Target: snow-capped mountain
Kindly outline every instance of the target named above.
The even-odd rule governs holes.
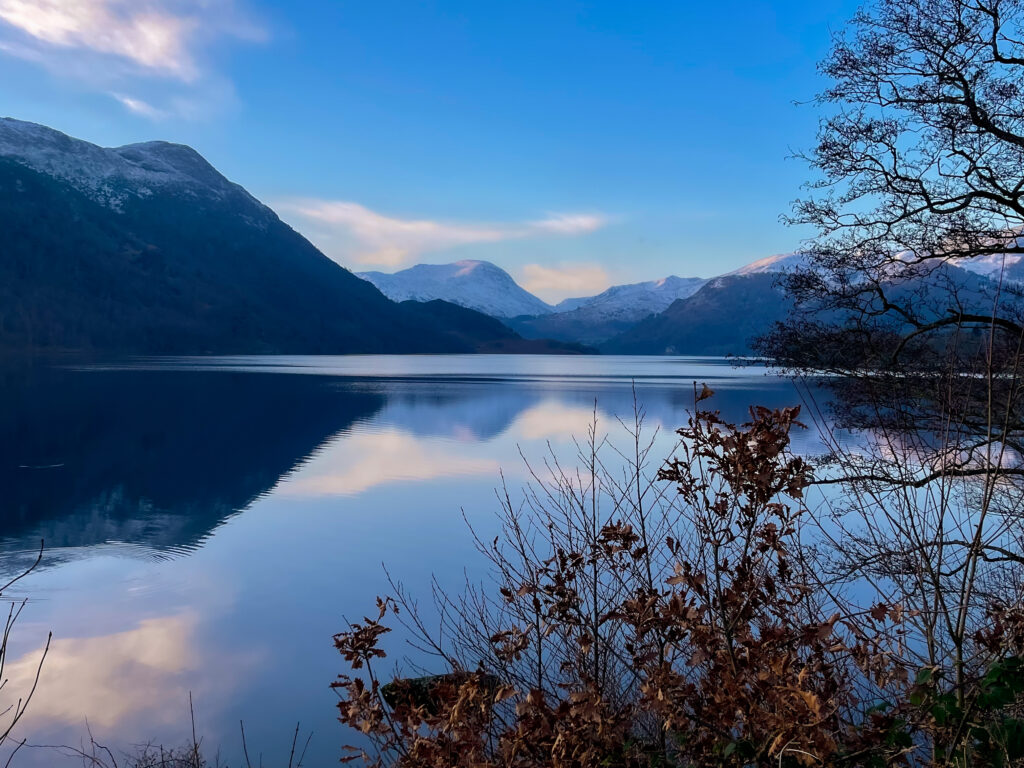
[[[729,339],[730,345],[750,334],[740,329],[783,311],[782,293],[773,286],[778,275],[806,264],[806,255],[796,252],[765,257],[724,275],[711,278],[669,276],[658,280],[613,286],[594,296],[566,299],[552,306],[520,287],[507,272],[488,262],[470,260],[438,265],[421,264],[395,273],[369,272],[359,273],[392,300],[425,302],[440,299],[488,314],[499,319],[527,339],[549,339],[598,347],[622,336],[622,340],[609,348],[619,352],[639,344],[641,337],[627,335],[638,323],[658,338],[657,349],[677,348],[675,344],[661,344],[660,334],[670,338],[679,324],[693,326],[685,319],[688,312],[699,306],[700,316],[738,330],[736,339]],[[673,315],[656,328],[649,319],[669,312],[674,307]],[[691,300],[685,312],[680,310],[679,302]],[[680,346],[688,349],[694,342],[686,342]],[[741,311],[744,301],[752,305]],[[646,344],[644,351],[656,348]],[[721,304],[721,314],[714,308]],[[744,316],[741,324],[737,312]]]
[[[773,273],[782,273],[808,265],[806,255],[798,252],[772,255],[755,261],[727,274],[732,275],[743,275]]]
[[[991,253],[964,259],[957,259],[950,262],[955,266],[968,271],[997,281],[1001,280],[1007,280],[1017,283],[1024,282],[1024,254],[1016,253]],[[1015,230],[1008,235],[1005,246],[1016,248],[1024,246],[1024,237]]]
[[[775,322],[784,318],[791,304],[776,282],[777,274],[768,269],[742,274],[723,275],[708,281],[692,295],[675,302],[663,312],[640,321],[599,346],[602,352],[614,354],[687,354],[710,355],[744,354],[750,351],[749,340],[766,331]]]
[[[448,264],[422,264],[394,273],[371,271],[357,274],[375,285],[386,295],[396,301],[414,300],[423,302],[440,299],[502,318],[577,313],[579,318],[597,321],[633,322],[664,310],[675,300],[691,295],[707,281],[702,278],[683,278],[671,276],[657,280],[613,286],[598,295],[566,299],[553,306],[548,304],[519,286],[509,274],[489,261],[465,260]]]
[[[989,279],[998,279],[1001,275],[1008,279],[1018,281],[1024,278],[1024,255],[1015,253],[992,253],[969,258],[960,258],[950,259],[946,264]],[[806,254],[795,252],[770,256],[753,262],[729,273],[725,276],[779,273],[784,273],[795,269],[810,266]],[[901,267],[901,260],[914,261],[912,251],[897,253],[890,271],[893,276],[899,274]],[[940,262],[936,261],[929,264],[933,268],[937,268]],[[928,268],[928,263],[915,269]]]
[[[591,345],[598,344],[620,333],[650,315],[662,312],[678,299],[690,296],[706,282],[703,278],[683,278],[672,276],[658,280],[614,286],[596,296],[568,299],[556,305],[553,313],[532,317],[520,317],[508,321],[512,327],[528,338],[550,338],[566,341],[570,340]]]
[[[750,352],[749,341],[786,315],[792,304],[778,283],[778,278],[786,272],[806,265],[806,255],[799,253],[787,253],[762,258],[733,271],[704,281],[688,294],[673,302],[661,312],[635,322],[600,345],[602,351],[614,354],[740,354]]]
[[[372,283],[383,293],[394,301],[413,300],[423,302],[440,299],[499,318],[508,318],[523,315],[543,315],[554,311],[551,306],[519,286],[509,274],[492,263],[475,260],[466,260],[447,264],[422,264],[391,274],[376,271],[357,274]]]
[[[76,139],[46,126],[9,118],[0,118],[0,156],[11,159],[35,171],[67,184],[92,200],[114,211],[122,211],[125,203],[131,199],[144,200],[158,193],[175,193],[198,200],[202,198],[223,201],[233,197],[243,198],[258,213],[261,225],[268,224],[263,220],[277,217],[238,185],[227,180],[195,150],[187,146],[161,141],[154,141],[113,148],[107,148]]]
[[[578,312],[595,319],[628,321],[637,321],[651,314],[661,312],[676,300],[694,294],[707,280],[703,278],[681,278],[674,275],[657,280],[613,286],[596,296],[581,298],[567,299],[554,306],[556,312]]]
[[[954,258],[944,263],[952,267],[983,277],[995,280],[1002,278],[1013,282],[1024,282],[1024,255],[1017,253],[991,253],[969,258]],[[810,266],[806,254],[796,252],[770,256],[756,261],[727,274],[730,275],[745,275],[775,273],[784,273],[795,269]],[[890,271],[893,276],[900,274],[901,260],[914,261],[912,252],[908,251],[897,254]],[[1010,238],[1006,244],[1024,245],[1024,237]],[[936,261],[929,264],[919,265],[915,269],[938,268],[940,263]]]

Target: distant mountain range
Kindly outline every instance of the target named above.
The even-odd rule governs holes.
[[[565,300],[556,305],[553,312],[533,317],[518,317],[507,320],[508,324],[527,338],[546,338],[597,345],[627,330],[646,317],[664,311],[675,301],[692,295],[708,281],[701,278],[684,278],[670,276],[659,280],[614,286],[595,296]]]
[[[804,263],[801,253],[770,256],[713,279],[671,276],[653,281],[614,286],[594,296],[571,298],[552,306],[518,285],[508,273],[489,262],[468,260],[439,265],[420,265],[392,274],[369,272],[356,275],[333,262],[242,187],[228,180],[191,148],[161,141],[105,149],[36,124],[0,117],[0,351],[80,351],[133,354],[507,352],[512,353],[725,354],[750,352],[750,341],[786,315],[791,305],[777,285],[780,273]],[[975,292],[984,292],[995,274],[1024,283],[1024,259],[1012,255],[983,257],[949,266],[943,273]]]
[[[779,273],[766,271],[727,275],[709,280],[691,296],[675,301],[661,313],[649,316],[601,344],[600,351],[612,354],[678,354],[711,355],[745,354],[750,351],[750,341],[784,318],[791,307],[791,303],[777,284]]]
[[[190,147],[163,142],[150,142],[109,149],[77,140],[46,126],[0,118],[0,219],[3,223],[3,244],[0,248],[0,350],[78,350],[143,354],[244,353],[469,352],[510,345],[542,351],[565,351],[565,345],[530,344],[483,314],[452,305],[444,311],[392,302],[371,285],[326,257],[241,187],[227,180]]]
[[[599,310],[605,317],[619,319],[625,321],[635,321],[641,319],[652,312],[662,311],[678,298],[684,298],[696,292],[707,280],[703,278],[683,278],[675,276],[670,276],[661,279],[637,283],[613,286],[601,293],[591,297],[573,298],[564,300],[555,305],[555,311],[564,313],[584,309]]]
[[[786,315],[790,304],[774,284],[781,273],[803,263],[801,254],[782,254],[761,259],[729,274],[713,279],[671,276],[652,281],[613,286],[594,296],[567,299],[552,306],[526,291],[505,271],[488,262],[467,261],[438,265],[420,265],[392,274],[362,273],[392,299],[425,301],[438,298],[497,317],[524,337],[588,345],[613,354],[741,354],[749,351],[749,340]]]
[[[596,296],[568,299],[538,314],[508,317],[482,300],[483,291],[472,292],[474,307],[502,318],[503,322],[528,338],[543,338],[591,346],[610,354],[744,355],[752,351],[751,342],[787,316],[793,305],[782,289],[779,278],[787,271],[806,265],[805,255],[791,252],[767,257],[713,279],[669,277],[651,282],[614,286]],[[934,277],[945,285],[957,285],[962,298],[973,296],[981,307],[995,289],[990,277],[999,273],[1004,265],[1002,256],[941,265]],[[469,303],[458,289],[472,287],[474,276],[484,263],[476,262],[477,268],[460,276],[458,281],[445,282],[446,298],[455,303]],[[1005,277],[1015,281],[1024,281],[1024,261],[1012,255],[1005,257]],[[420,267],[402,272],[407,290],[430,296],[431,285],[418,288],[409,283]],[[920,280],[909,285],[893,287],[898,292],[935,290]],[[451,272],[456,265],[440,265],[435,273]],[[508,282],[513,278],[492,265],[487,268],[499,271]]]
[[[373,272],[358,273],[395,301],[428,301],[440,299],[499,318],[525,338],[554,340],[595,346],[632,327],[647,316],[665,311],[674,301],[691,296],[706,283],[705,279],[670,276],[658,280],[614,286],[595,296],[566,299],[553,306],[525,290],[504,270],[488,261],[466,260],[447,264],[422,264],[393,273]]]

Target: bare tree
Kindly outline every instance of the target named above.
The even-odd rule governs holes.
[[[817,145],[806,157],[815,173],[808,198],[797,202],[790,222],[812,226],[818,235],[805,246],[807,264],[784,279],[798,310],[761,343],[775,361],[803,375],[837,374],[825,380],[837,425],[860,430],[862,438],[853,444],[833,439],[831,462],[819,462],[818,482],[837,486],[817,525],[827,552],[819,572],[845,616],[884,616],[896,606],[899,627],[874,639],[880,653],[912,678],[919,674],[935,696],[951,696],[951,715],[929,723],[934,761],[973,759],[964,740],[989,670],[1021,654],[1016,638],[994,639],[1004,616],[1020,614],[1024,556],[1024,483],[1024,295],[1021,288],[1024,235],[1024,4],[1016,0],[877,0],[857,13],[820,69],[833,83],[815,101],[823,113]]]
[[[813,226],[819,235],[807,245],[808,267],[788,276],[787,286],[802,310],[764,343],[777,360],[803,370],[831,370],[847,375],[869,373],[843,392],[852,424],[955,430],[963,453],[941,473],[984,474],[974,461],[1001,452],[1003,474],[1021,474],[1006,449],[1023,456],[1024,418],[1020,372],[1024,327],[1018,262],[1024,248],[1024,32],[1024,5],[1016,0],[881,0],[857,14],[820,68],[835,83],[816,99],[824,113],[815,150],[806,157],[818,176],[809,185],[813,195],[796,203],[791,222]],[[987,273],[985,278],[956,267],[965,264]]]

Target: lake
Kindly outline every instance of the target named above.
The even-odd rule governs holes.
[[[737,368],[723,360],[689,358],[490,356],[154,358],[102,364],[62,363],[0,370],[0,470],[4,502],[0,570],[9,577],[31,562],[42,538],[46,543],[42,565],[5,596],[30,599],[12,635],[7,666],[8,698],[29,689],[48,631],[54,635],[34,699],[16,734],[34,745],[81,745],[89,732],[116,751],[144,741],[177,745],[190,739],[189,694],[204,747],[237,766],[240,752],[239,721],[244,721],[251,756],[262,752],[265,764],[285,763],[297,720],[304,735],[312,731],[306,766],[334,765],[349,734],[336,722],[334,693],[327,686],[345,668],[330,639],[350,621],[364,616],[388,587],[384,568],[429,603],[431,576],[454,588],[483,569],[463,516],[485,533],[492,524],[501,472],[514,493],[528,480],[523,458],[540,461],[548,449],[570,461],[596,411],[599,431],[618,438],[617,415],[632,421],[635,395],[658,439],[657,456],[667,456],[702,381],[718,392],[712,403],[727,417],[742,422],[751,403],[779,407],[801,402],[795,386],[758,368]],[[20,751],[17,765],[76,764],[51,748],[38,746]],[[813,430],[796,435],[796,450],[813,454],[820,446]],[[397,631],[386,646],[400,656],[405,645]]]

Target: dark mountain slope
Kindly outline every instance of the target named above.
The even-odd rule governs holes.
[[[580,344],[542,339],[526,339],[500,321],[489,315],[442,300],[423,302],[410,300],[402,302],[400,306],[418,319],[421,326],[448,337],[452,346],[461,346],[467,351],[487,353],[541,354],[574,354],[595,353],[597,351]]]
[[[160,142],[106,150],[34,124],[0,119],[0,349],[78,349],[147,354],[230,353],[316,353],[461,351],[448,334],[426,327],[368,283],[334,263],[240,187],[229,182],[190,148]]]
[[[792,305],[777,284],[779,275],[774,273],[755,273],[739,275],[728,275],[711,280],[690,297],[677,300],[663,313],[649,317],[601,346],[601,352],[616,354],[644,354],[721,355],[750,353],[750,340],[770,329],[773,324],[786,316]]]
[[[526,338],[547,338],[567,342],[576,342],[599,345],[604,341],[610,339],[634,326],[638,320],[627,321],[613,318],[597,317],[587,308],[580,308],[569,311],[536,316],[523,316],[507,319],[508,325]]]
[[[793,309],[792,300],[784,293],[782,273],[769,271],[728,274],[711,280],[692,296],[675,301],[664,313],[650,317],[601,346],[603,352],[617,354],[686,354],[709,355],[749,354],[756,338],[772,332],[776,323],[787,318]],[[1001,286],[986,277],[946,264],[934,264],[931,269],[911,268],[883,286],[889,300],[911,312],[919,323],[929,323],[948,316],[954,306],[987,315],[998,298],[1004,311],[1024,318],[1024,294],[1007,286]],[[822,311],[808,305],[802,308],[803,316],[821,322],[845,324],[855,319],[843,309],[832,308]],[[910,328],[896,312],[877,316],[874,325],[888,327],[892,333],[905,334]],[[883,308],[879,305],[873,308],[878,314]]]

